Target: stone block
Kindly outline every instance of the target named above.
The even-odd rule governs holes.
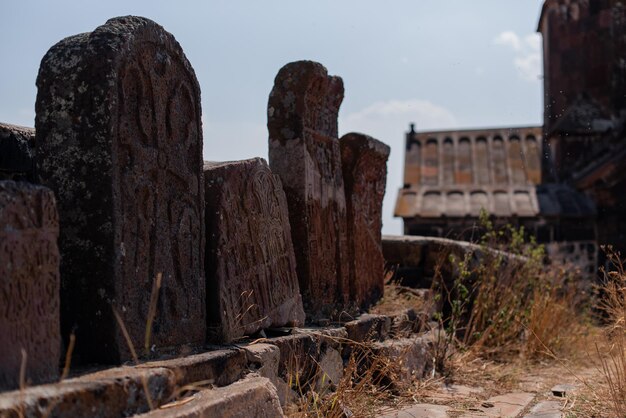
[[[0,181],[0,390],[14,389],[20,386],[20,371],[24,360],[25,384],[35,384],[57,379],[61,345],[59,312],[60,308],[59,290],[60,286],[59,267],[60,258],[57,243],[59,224],[54,195],[49,189],[24,182]]]
[[[397,236],[387,235],[382,238],[383,255],[386,261],[391,264],[407,265],[413,267],[422,266],[426,257],[426,252],[430,238],[423,237]]]
[[[35,130],[32,128],[23,127],[4,123],[0,123],[0,180],[27,181],[33,183],[37,182],[35,170],[34,154]]]
[[[278,369],[278,375],[288,383],[292,382],[296,375],[308,378],[313,376],[316,368],[315,361],[319,355],[319,341],[307,334],[297,334],[282,337],[272,338],[269,342],[279,348],[280,358]]]
[[[149,403],[145,388],[147,387],[150,401],[154,407],[158,407],[175,392],[174,376],[171,370],[163,368],[140,369],[129,367],[121,367],[66,380],[60,383],[31,387],[21,391],[7,392],[0,394],[0,416],[4,418],[33,417],[52,417],[59,418],[92,417],[99,418],[129,416],[149,410]]]
[[[497,257],[501,260],[502,268],[513,269],[523,266],[527,261],[525,257],[497,250],[486,248],[467,242],[434,237],[410,236],[406,235],[400,236],[384,235],[382,239],[383,254],[387,263],[408,267],[417,267],[416,271],[422,276],[406,283],[402,280],[402,284],[421,287],[430,287],[435,271],[439,268],[445,280],[453,280],[458,274],[458,267],[453,263],[448,262],[451,256],[458,260],[462,260],[468,256],[468,269],[473,270]]]
[[[564,416],[562,412],[562,406],[560,402],[556,401],[541,401],[535,405],[530,409],[529,413],[524,415],[524,418],[561,418]]]
[[[428,334],[419,337],[394,339],[372,344],[372,351],[376,356],[380,356],[392,360],[394,367],[388,371],[394,375],[390,375],[391,381],[400,386],[408,384],[415,379],[422,379],[432,367],[432,345],[431,338]]]
[[[390,412],[379,416],[379,418],[447,418],[448,416],[449,407],[443,405],[425,404],[416,404],[414,405],[408,406],[396,411]]]
[[[373,341],[371,340],[380,341],[386,339],[391,329],[391,318],[385,315],[363,314],[353,321],[348,322],[344,326],[347,332],[347,338],[352,341],[358,342]]]
[[[530,393],[519,392],[495,396],[482,403],[480,408],[476,408],[475,410],[477,414],[472,413],[461,415],[462,418],[469,418],[478,416],[483,417],[514,418],[519,416],[528,406],[534,400],[534,394]]]
[[[302,325],[305,320],[296,271],[296,262],[292,242],[286,198],[279,178],[273,175],[264,159],[257,158],[248,160],[219,163],[205,163],[204,169],[206,204],[206,228],[207,244],[206,256],[208,323],[209,339],[219,342],[229,342],[245,335],[253,334],[264,328]]]
[[[382,207],[385,191],[387,171],[387,161],[390,151],[389,146],[369,136],[357,133],[350,133],[341,137],[340,142],[343,178],[346,197],[348,244],[349,279],[351,300],[361,308],[366,309],[382,297],[384,289],[384,262],[381,239],[382,221]]]
[[[421,332],[428,328],[428,324],[430,317],[429,312],[421,311],[417,312],[412,307],[407,309],[404,309],[390,316],[391,320],[391,330],[390,334],[395,338],[404,337],[408,337],[413,334]]]
[[[280,358],[278,368],[278,376],[294,389],[303,390],[310,386],[319,389],[323,373],[327,374],[324,386],[328,384],[329,378],[337,380],[339,375],[343,370],[339,371],[341,360],[341,353],[347,337],[345,327],[320,329],[312,328],[296,329],[293,335],[269,339],[268,343],[277,346],[280,351]]]
[[[238,349],[222,349],[176,358],[166,360],[147,362],[136,367],[139,368],[164,368],[174,371],[176,384],[180,387],[198,382],[209,382],[217,386],[223,386],[231,384],[242,377],[247,370],[247,358],[244,350]]]
[[[43,58],[37,80],[36,121],[37,160],[42,183],[52,188],[57,197],[61,219],[60,237],[62,288],[61,299],[63,336],[76,329],[75,361],[119,362],[130,358],[130,351],[113,314],[113,307],[119,312],[134,345],[141,353],[148,324],[152,289],[159,290],[151,332],[151,344],[158,350],[185,344],[202,344],[206,335],[204,256],[204,200],[200,90],[194,71],[174,37],[157,24],[145,18],[129,16],[111,19],[92,32],[68,37],[52,47]],[[160,288],[154,285],[160,274],[162,280]]]
[[[331,390],[333,385],[338,385],[343,377],[344,367],[343,360],[340,351],[332,347],[326,347],[325,351],[320,356],[318,364],[318,369],[316,385],[317,392],[323,392],[329,390]]]
[[[566,397],[570,395],[576,391],[578,389],[577,386],[570,384],[560,384],[553,386],[551,389],[553,396],[560,397]]]
[[[162,406],[161,408],[139,416],[143,418],[212,418],[216,417],[245,418],[255,417],[262,418],[284,417],[275,388],[267,378],[252,375],[226,387],[201,391],[191,396],[190,400],[186,399]]]
[[[282,407],[297,400],[297,395],[286,383],[282,378],[278,376],[278,371],[280,360],[280,350],[276,345],[261,343],[257,343],[241,347],[245,350],[247,357],[249,369],[263,377],[268,378],[275,387]]]
[[[261,376],[270,379],[274,384],[274,380],[278,373],[278,367],[280,360],[280,351],[278,347],[272,344],[260,343],[245,345],[241,348],[245,351],[249,368]]]
[[[153,407],[157,407],[169,401],[177,389],[189,385],[209,383],[217,387],[227,386],[240,379],[248,372],[246,351],[240,349],[223,349],[165,360],[149,362],[132,367],[125,366],[108,369],[65,380],[59,383],[26,388],[22,391],[16,391],[0,394],[0,417],[28,416],[37,417],[73,417],[80,416],[111,417],[128,416],[148,411],[151,402]],[[147,386],[150,402],[146,396]]]
[[[278,72],[268,102],[269,163],[272,171],[280,177],[287,197],[292,236],[296,256],[298,276],[305,310],[309,319],[330,318],[347,309],[350,301],[348,252],[347,239],[346,205],[337,122],[337,116],[344,92],[342,79],[330,76],[321,64],[309,61],[298,61],[286,65]]]

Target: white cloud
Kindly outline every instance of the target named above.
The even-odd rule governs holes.
[[[524,41],[525,45],[529,47],[531,49],[536,51],[540,51],[541,50],[542,42],[542,36],[537,33],[532,33],[525,36]]]
[[[519,74],[524,80],[531,81],[536,81],[540,78],[541,70],[541,61],[540,54],[538,52],[530,53],[524,56],[514,58],[514,63],[517,69]]]
[[[388,163],[387,187],[383,205],[383,234],[402,234],[402,221],[393,217],[393,212],[398,190],[402,185],[403,175],[405,140],[405,134],[409,128],[409,123],[414,122],[417,130],[453,129],[458,127],[456,119],[449,110],[426,100],[414,99],[407,100],[392,100],[376,102],[358,111],[345,115],[340,114],[339,121],[340,135],[350,132],[362,132],[382,141],[391,147],[391,152]]]
[[[377,102],[361,110],[340,118],[340,128],[347,128],[342,130],[354,130],[375,135],[383,136],[402,130],[407,129],[410,122],[415,122],[419,130],[437,129],[444,129],[455,127],[457,123],[451,112],[444,108],[425,100],[415,99],[408,100],[393,100]]]
[[[520,50],[522,47],[522,42],[516,33],[509,31],[504,31],[494,38],[493,42],[498,45],[502,45],[510,47],[514,50]]]
[[[513,61],[514,65],[518,72],[518,75],[524,80],[531,82],[536,82],[540,79],[541,69],[541,36],[535,32],[527,35],[522,38],[512,31],[504,31],[497,35],[493,40],[494,44],[506,46],[516,53]]]

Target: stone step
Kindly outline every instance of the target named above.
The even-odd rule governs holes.
[[[269,379],[255,375],[250,375],[244,379],[224,387],[202,390],[187,398],[163,405],[159,408],[144,414],[135,416],[139,418],[203,418],[224,417],[235,418],[269,418],[284,417],[276,389]]]
[[[247,370],[246,353],[240,349],[223,349],[167,360],[144,363],[133,367],[125,366],[108,369],[55,383],[31,387],[18,391],[0,393],[0,417],[26,416],[31,417],[72,417],[85,416],[112,417],[127,416],[148,411],[150,404],[157,407],[167,401],[177,388],[199,382],[208,382],[217,386],[228,385],[240,379]],[[150,397],[146,397],[146,386]]]
[[[158,407],[167,402],[178,388],[200,382],[219,387],[230,385],[250,371],[255,372],[270,380],[279,396],[282,406],[292,402],[297,394],[291,389],[297,377],[305,390],[307,382],[318,391],[322,391],[339,382],[343,374],[343,362],[350,354],[344,349],[351,344],[346,327],[292,329],[292,334],[239,345],[229,348],[215,346],[207,347],[210,351],[169,359],[152,361],[133,366],[124,366],[111,368],[50,384],[28,387],[21,391],[0,393],[0,416],[20,416],[16,411],[22,411],[25,416],[42,416],[59,417],[92,416],[94,408],[100,412],[95,416],[106,417],[127,416],[147,412],[150,406]],[[407,380],[412,374],[422,375],[430,364],[428,350],[432,334],[413,334],[409,337],[390,339],[390,334],[384,331],[377,336],[380,341],[373,341],[366,346],[374,353],[388,356],[401,366]],[[374,322],[369,317],[357,318],[355,325],[363,321],[364,334],[360,334],[360,344],[369,340],[367,329],[378,330],[381,323],[386,330],[393,321],[391,316],[377,316]],[[144,386],[148,387],[149,397],[146,396]]]
[[[529,413],[523,416],[526,418],[562,418],[563,416],[561,409],[561,402],[557,401],[541,401],[532,407]]]
[[[528,406],[533,400],[535,395],[531,393],[518,392],[520,393],[510,393],[493,397],[481,403],[480,406],[469,412],[461,416],[462,418],[485,417],[512,418],[518,417]]]
[[[416,404],[403,408],[399,410],[379,415],[379,418],[446,418],[450,415],[446,413],[451,409],[447,406],[428,404]]]

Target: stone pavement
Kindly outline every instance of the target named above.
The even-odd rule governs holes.
[[[457,385],[441,387],[437,394],[428,397],[433,401],[445,403],[453,402],[465,405],[464,407],[437,404],[433,403],[422,403],[406,406],[401,409],[380,415],[381,418],[437,418],[456,417],[467,418],[482,417],[515,418],[560,418],[564,417],[562,410],[565,403],[563,398],[551,395],[546,399],[546,393],[513,392],[491,397],[483,401],[477,399],[473,395],[482,393],[484,389]],[[468,402],[460,402],[464,400]]]

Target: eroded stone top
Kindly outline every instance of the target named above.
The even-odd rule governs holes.
[[[35,181],[34,149],[35,139],[35,132],[34,128],[25,127],[3,123],[0,123],[0,180],[27,180],[33,182]]]
[[[305,129],[332,138],[337,138],[338,134],[337,120],[339,109],[344,97],[344,90],[342,78],[335,76],[329,76],[326,68],[321,64],[311,61],[296,61],[288,64],[281,68],[275,79],[274,86],[269,96],[268,111],[268,125],[270,140],[278,140],[282,142],[297,139],[305,139]]]

